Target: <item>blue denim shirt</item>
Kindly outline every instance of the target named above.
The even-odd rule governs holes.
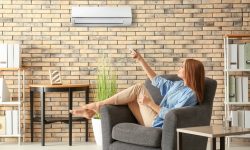
[[[154,120],[152,126],[162,128],[165,116],[169,111],[173,109],[182,107],[187,106],[193,106],[197,104],[197,98],[195,93],[192,89],[187,86],[185,86],[183,81],[182,80],[178,81],[174,81],[168,80],[160,76],[155,76],[152,80],[152,85],[160,89],[160,92],[163,97],[163,98],[160,104],[160,111],[159,113]]]

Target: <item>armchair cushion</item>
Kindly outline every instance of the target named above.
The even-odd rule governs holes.
[[[133,144],[144,146],[153,147],[161,147],[162,129],[158,128],[146,127],[136,124],[132,123],[119,123],[113,127],[112,134],[112,138],[118,141]]]

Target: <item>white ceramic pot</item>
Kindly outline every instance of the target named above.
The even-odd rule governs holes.
[[[92,118],[92,125],[95,139],[96,143],[98,146],[102,146],[102,134],[101,123],[101,119],[98,119]]]

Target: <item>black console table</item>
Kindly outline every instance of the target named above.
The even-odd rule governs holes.
[[[72,106],[73,100],[72,96],[74,91],[84,91],[86,92],[85,101],[87,105],[89,101],[89,85],[77,84],[68,84],[66,85],[30,85],[30,115],[31,123],[30,121],[31,137],[31,142],[33,142],[33,123],[36,122],[41,122],[41,136],[42,140],[41,141],[41,145],[44,146],[45,144],[45,124],[47,124],[55,122],[61,122],[68,123],[69,125],[69,144],[71,147],[72,143],[72,122],[75,121],[85,121],[86,125],[85,140],[88,141],[88,119],[87,119],[80,117],[76,117],[72,118],[72,114],[70,112],[68,117],[55,117],[57,118],[49,117],[45,117],[45,93],[48,92],[68,92],[68,106],[69,110],[72,110]],[[38,92],[40,93],[41,111],[41,117],[34,117],[33,111],[33,107],[34,103],[33,99],[34,92]]]

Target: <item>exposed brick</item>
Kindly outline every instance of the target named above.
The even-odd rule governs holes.
[[[88,0],[84,1],[54,0],[50,1],[38,0],[33,1],[19,0],[3,0],[0,6],[0,43],[20,43],[23,51],[22,56],[22,63],[29,68],[26,73],[26,82],[34,84],[49,83],[48,69],[59,69],[62,75],[63,83],[91,83],[90,102],[94,101],[94,95],[97,61],[104,54],[111,58],[114,66],[117,67],[118,83],[118,92],[136,83],[144,81],[146,77],[141,67],[131,58],[127,49],[132,48],[138,49],[157,73],[161,74],[176,73],[183,61],[187,58],[194,58],[203,61],[206,71],[206,76],[216,79],[218,84],[215,98],[211,123],[214,124],[221,124],[224,113],[224,80],[223,71],[224,67],[223,48],[223,35],[233,33],[249,33],[250,27],[249,0],[153,0],[149,1],[141,0],[119,1],[115,0],[103,1],[92,1]],[[73,26],[70,21],[72,5],[86,6],[103,5],[131,5],[133,14],[133,25],[126,27],[81,27]],[[46,103],[48,109],[46,108],[48,114],[63,115],[67,116],[67,94],[64,93],[58,94],[47,94]],[[68,126],[60,123],[46,125],[46,141],[68,141]],[[12,72],[3,72],[13,95],[17,95],[16,84],[16,74]],[[73,126],[74,141],[84,141],[84,126],[78,123]],[[85,95],[77,93],[74,97],[74,107],[83,104],[82,99]],[[27,115],[25,141],[30,141],[29,121],[29,115]],[[35,141],[40,141],[40,125],[35,124]],[[38,95],[36,95],[35,101],[35,112],[39,113],[40,104]],[[89,130],[90,141],[94,141],[91,127]],[[0,115],[3,115],[3,110],[12,109],[9,107],[4,108],[0,107]],[[27,87],[25,90],[27,96],[29,96],[29,90]],[[28,102],[26,106],[26,111],[30,111]]]

